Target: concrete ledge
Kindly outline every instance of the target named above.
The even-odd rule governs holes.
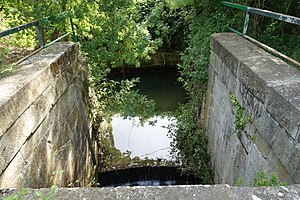
[[[231,187],[227,185],[192,185],[187,186],[168,186],[128,187],[106,188],[60,188],[55,191],[55,199],[66,200],[72,199],[74,200],[114,199],[128,199],[132,200],[149,199],[161,200],[165,199],[180,200],[221,200],[265,200],[270,199],[274,200],[278,199],[283,200],[300,200],[300,185],[295,185],[287,187],[260,187],[256,188],[244,187]],[[29,194],[22,199],[34,199],[36,191],[39,191],[45,194],[49,193],[49,189],[36,189],[38,190],[28,189]],[[2,189],[0,192],[0,199],[16,193],[17,191],[13,189]]]

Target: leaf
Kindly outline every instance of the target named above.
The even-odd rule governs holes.
[[[21,188],[19,192],[20,197],[21,196],[26,195],[28,194],[28,190],[24,188]]]
[[[19,196],[18,194],[13,194],[13,195],[6,197],[4,197],[4,200],[18,200]]]
[[[44,194],[40,191],[36,191],[36,196],[38,197],[42,197],[43,195]]]
[[[56,188],[57,190],[57,185],[52,185],[50,189],[50,192],[55,192]]]

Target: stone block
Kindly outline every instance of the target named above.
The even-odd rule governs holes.
[[[252,143],[249,147],[249,149],[247,159],[247,165],[246,169],[248,172],[248,174],[251,174],[251,177],[254,177],[255,173],[256,173],[259,171],[266,171],[266,170],[268,166],[267,158],[264,157],[264,156],[256,144],[257,143]]]
[[[58,43],[45,49],[44,49],[37,54],[32,56],[25,61],[20,64],[20,69],[14,72],[10,75],[0,79],[0,116],[3,116],[0,126],[0,137],[12,124],[27,108],[39,95],[42,92],[53,82],[54,78],[50,69],[50,64],[59,68],[63,68],[59,71],[64,71],[64,67],[69,65],[67,63],[71,63],[70,57],[66,63],[59,59],[64,54],[67,49],[68,55],[72,55],[75,58],[78,53],[78,47],[75,47],[74,43],[66,43],[64,44]],[[13,115],[9,115],[7,111],[12,111],[15,113]],[[61,65],[58,66],[59,61]]]
[[[275,173],[278,178],[281,182],[286,182],[288,185],[295,184],[295,179],[296,177],[291,176],[291,175],[287,170],[282,164],[281,162],[275,154],[274,153],[268,158],[268,162],[271,168],[272,169],[268,172],[271,173]]]
[[[270,144],[268,144],[260,133],[256,130],[254,134],[255,140],[254,138],[254,143],[257,147],[259,151],[260,151],[262,155],[265,159],[269,158],[269,157],[272,152],[272,150]]]
[[[300,129],[300,109],[291,103],[293,102],[295,98],[300,98],[299,93],[300,95],[300,89],[299,87],[300,79],[299,82],[289,86],[278,86],[270,88],[269,87],[266,105],[267,110],[274,118],[280,125],[286,129],[295,141],[299,139]],[[298,97],[291,97],[297,95],[298,93]],[[293,90],[290,86],[294,86]],[[290,94],[291,91],[294,94]],[[287,91],[290,90],[290,92]]]
[[[238,76],[240,84],[241,87],[237,90],[239,90],[241,94],[245,94],[250,93],[254,95],[258,100],[264,103],[266,98],[266,92],[268,88],[266,83],[259,77],[254,74],[255,73],[250,71],[252,70],[249,70],[248,66],[241,64],[241,70],[239,70]]]
[[[223,81],[227,87],[230,92],[231,93],[235,93],[236,90],[237,92],[238,84],[238,80],[237,76],[233,73],[232,72],[224,63],[223,65],[226,70],[227,68],[226,72],[226,76],[223,77]]]
[[[228,49],[224,48],[221,47],[222,42],[220,41],[214,40],[213,36],[211,42],[212,40],[211,47],[212,51],[219,57],[226,66],[230,67],[234,74],[236,74],[237,69],[239,65],[239,60],[234,56],[232,54]]]
[[[218,34],[213,34],[211,38],[211,49],[234,74],[237,75],[238,68],[240,67],[240,63],[242,60],[249,59],[249,60],[255,58],[259,56],[269,56],[271,55],[259,48],[258,48],[250,42],[235,34],[231,33],[216,33]]]
[[[211,50],[210,60],[210,64],[212,68],[215,72],[215,73],[220,74],[222,70],[222,62],[220,58],[212,51]]]
[[[36,68],[34,65],[29,65],[32,67],[25,66],[11,76],[0,79],[0,89],[1,93],[5,93],[5,95],[1,95],[0,101],[5,102],[0,107],[0,116],[4,116],[1,121],[0,132],[0,137],[28,107],[53,81],[52,77],[46,76],[49,74],[49,70],[45,69],[41,69],[41,67]],[[10,113],[13,111],[13,114]]]
[[[294,143],[292,139],[289,135],[288,133],[281,133],[276,143],[272,148],[274,153],[285,167],[289,167],[288,166],[293,155],[297,150]]]
[[[235,184],[238,179],[241,178],[245,178],[247,181],[246,177],[247,178],[245,169],[246,169],[247,154],[246,153],[240,144],[238,147],[237,145],[237,152],[235,156],[235,158],[232,164],[233,164],[234,171],[233,178],[234,176],[233,182],[229,183],[231,184]]]
[[[148,199],[153,199],[158,200],[167,199],[186,200],[184,199],[195,200],[208,200],[206,199],[222,200],[226,199],[231,200],[254,200],[258,199],[287,200],[296,200],[300,198],[300,186],[296,185],[284,187],[237,187],[226,185],[190,185],[182,186],[157,186],[149,187],[145,186],[129,187],[123,187],[89,188],[58,188],[55,192],[55,199],[66,200],[72,199],[73,200],[79,200],[84,199],[88,200],[95,199],[95,197],[101,197],[101,199],[118,199],[122,200],[129,199],[133,200]],[[43,188],[41,189],[28,189],[28,194],[23,197],[26,199],[34,199],[36,193],[39,192],[45,194],[50,193],[50,188]],[[0,198],[5,198],[17,193],[18,189],[2,189],[0,192]]]
[[[277,121],[273,119],[272,115],[269,113],[263,108],[261,108],[259,112],[260,113],[255,113],[253,120],[253,124],[256,128],[259,133],[263,138],[266,142],[266,143],[272,147],[273,147],[276,142],[281,134],[285,132],[285,130],[281,127]]]
[[[294,178],[296,183],[300,183],[300,150],[298,147],[291,156],[286,168],[290,172],[291,176],[292,177]]]

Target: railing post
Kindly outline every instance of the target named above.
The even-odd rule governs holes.
[[[45,45],[42,32],[41,30],[40,21],[39,19],[37,26],[36,27],[36,33],[38,38],[39,46],[42,48],[44,48]]]
[[[247,35],[246,34],[249,22],[250,13],[247,11],[246,10],[245,21],[244,19],[243,33],[242,31],[243,35]]]
[[[72,30],[72,35],[74,43],[75,42],[77,42],[77,37],[75,31],[73,22],[71,13],[69,14],[70,16],[69,15],[70,19],[70,22]]]

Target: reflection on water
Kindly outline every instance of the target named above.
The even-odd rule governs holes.
[[[146,122],[143,126],[139,123],[139,121],[137,117],[130,119],[124,119],[118,116],[114,116],[112,120],[113,134],[114,138],[115,146],[118,149],[122,152],[131,151],[131,158],[137,156],[142,159],[146,157],[153,159],[160,158],[167,159],[171,160],[170,153],[170,143],[172,140],[168,135],[168,131],[167,126],[176,120],[174,118],[162,117],[158,116],[150,119],[150,121],[157,121],[154,126],[150,125]]]
[[[111,77],[114,80],[130,79],[140,77],[140,81],[136,87],[140,92],[142,94],[147,95],[148,99],[152,99],[155,101],[158,113],[169,111],[174,111],[178,108],[179,104],[185,103],[187,95],[185,90],[181,87],[182,85],[177,80],[179,75],[176,71],[154,72],[153,71],[147,72],[141,72],[137,69],[129,73],[123,74],[122,73],[116,74]]]
[[[157,109],[156,117],[149,119],[149,121],[156,121],[155,125],[153,126],[146,122],[142,126],[139,122],[138,118],[134,117],[130,119],[124,119],[117,115],[113,116],[111,123],[114,142],[115,147],[123,153],[130,151],[130,155],[131,159],[128,165],[126,162],[128,157],[124,159],[114,160],[114,164],[109,167],[112,169],[99,174],[99,178],[100,186],[137,186],[187,184],[194,184],[200,182],[195,177],[183,174],[181,170],[177,168],[173,158],[170,153],[172,139],[168,134],[168,126],[177,122],[174,117],[165,117],[165,112],[169,112],[168,116],[172,116],[171,112],[175,111],[179,104],[186,102],[186,94],[184,90],[177,81],[177,71],[169,72],[142,72],[134,71],[125,74],[119,74],[111,78],[115,80],[120,80],[124,78],[130,79],[136,77],[140,77],[140,83],[138,83],[136,89],[139,89],[140,93],[155,101]],[[124,162],[127,166],[119,168]],[[147,162],[138,162],[141,159]],[[160,115],[164,112],[164,116]]]
[[[175,122],[175,118],[170,118],[157,116],[149,120],[151,121],[156,120],[157,122],[154,127],[145,123],[143,126],[139,124],[137,118],[128,119],[124,119],[116,115],[112,120],[113,135],[116,148],[122,152],[131,151],[131,157],[139,156],[142,159],[146,157],[152,159],[161,158],[170,160],[170,143],[172,139],[168,137],[168,125]],[[177,82],[178,75],[178,71],[152,72],[154,71],[146,72],[147,73],[136,70],[129,73],[114,75],[111,79],[120,80],[124,78],[130,79],[136,77],[140,77],[140,83],[136,84],[141,94],[147,95],[148,99],[152,99],[155,101],[158,115],[163,112],[175,111],[180,104],[186,102],[186,94],[180,83]]]

